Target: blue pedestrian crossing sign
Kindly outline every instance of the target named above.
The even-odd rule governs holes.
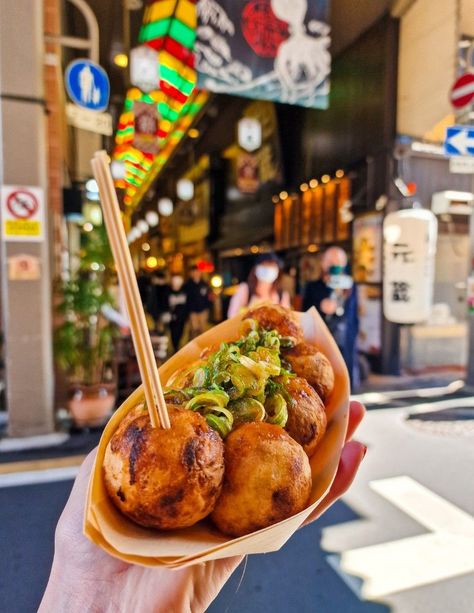
[[[110,91],[110,86],[107,74],[101,66],[87,59],[79,59],[70,63],[66,69],[65,78],[65,83],[68,94],[74,103],[84,108],[95,111],[103,111],[107,109],[109,101]]]
[[[455,126],[447,127],[444,145],[445,154],[448,156],[474,156],[474,126],[466,125],[459,125]]]

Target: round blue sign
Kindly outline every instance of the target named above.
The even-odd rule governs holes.
[[[99,65],[87,59],[80,59],[72,62],[68,65],[65,75],[65,81],[66,89],[73,102],[82,107],[95,111],[103,111],[108,107],[110,92],[110,86],[108,76],[104,69]]]

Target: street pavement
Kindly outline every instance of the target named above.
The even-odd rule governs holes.
[[[383,613],[390,611],[402,613],[471,613],[474,600],[474,430],[469,410],[447,418],[433,417],[445,404],[433,393],[433,400],[407,397],[392,399],[397,408],[375,409],[377,396],[356,437],[368,445],[368,452],[358,476],[350,491],[317,522],[301,530],[278,552],[260,556],[251,556],[238,569],[209,609],[211,613],[263,612],[280,613]],[[2,520],[0,570],[0,612],[25,613],[36,610],[46,581],[52,556],[54,527],[71,487],[71,480],[3,488],[0,474],[0,516]],[[453,400],[461,407],[474,407],[474,398],[462,397]],[[387,395],[383,407],[391,404]]]

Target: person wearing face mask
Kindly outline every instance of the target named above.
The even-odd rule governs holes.
[[[360,382],[359,364],[357,349],[357,339],[359,328],[357,289],[352,279],[346,272],[348,260],[345,251],[339,247],[330,247],[323,253],[321,261],[321,275],[318,280],[308,282],[305,288],[303,300],[303,311],[313,306],[317,309],[333,336],[347,365],[353,390],[357,389]]]
[[[271,302],[275,304],[279,304],[286,307],[290,307],[290,297],[288,291],[282,291],[279,285],[279,279],[281,268],[281,263],[278,257],[272,253],[267,253],[259,256],[248,277],[247,282],[241,283],[235,294],[233,295],[229,305],[228,314],[229,318],[235,316],[243,309],[252,306],[260,302]]]
[[[170,321],[169,324],[170,333],[174,351],[178,351],[187,316],[186,300],[187,298],[183,285],[184,281],[181,275],[176,274],[171,277],[170,285],[169,300]]]

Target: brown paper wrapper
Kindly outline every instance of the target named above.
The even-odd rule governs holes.
[[[307,509],[283,521],[261,530],[238,538],[227,537],[218,532],[209,520],[204,520],[192,527],[168,532],[142,528],[120,513],[109,498],[104,483],[102,466],[107,445],[122,419],[133,408],[143,400],[142,387],[138,388],[113,415],[102,434],[90,480],[85,510],[84,532],[90,540],[115,557],[127,562],[148,566],[166,566],[170,568],[178,568],[225,557],[255,553],[265,553],[278,550],[316,509],[328,491],[335,476],[346,434],[349,404],[349,380],[346,366],[332,337],[315,308],[305,313],[298,313],[306,340],[316,345],[331,361],[335,374],[335,388],[326,406],[328,421],[327,431],[310,460],[313,479],[313,486]],[[223,341],[237,340],[241,314],[216,326],[189,343],[165,363],[159,370],[161,381],[166,383],[174,372],[198,359],[203,349]]]

